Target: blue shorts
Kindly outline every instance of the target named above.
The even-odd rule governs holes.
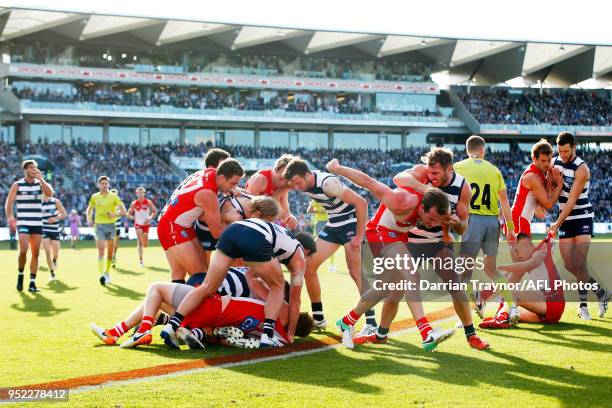
[[[317,238],[333,243],[341,245],[347,244],[356,234],[356,229],[357,223],[353,222],[343,226],[337,227],[330,227],[327,223],[323,228],[318,234]]]
[[[558,236],[559,239],[571,238],[582,235],[589,235],[594,238],[593,225],[593,218],[579,218],[581,219],[568,220],[564,221],[559,227]]]
[[[274,248],[272,243],[268,242],[262,234],[253,228],[240,224],[231,224],[222,233],[217,243],[216,248],[228,256],[235,259],[241,258],[246,262],[269,262],[274,256]]]
[[[30,226],[20,225],[22,226],[17,226],[17,232],[20,234],[41,235],[42,235],[42,226]]]
[[[211,251],[215,249],[217,244],[218,240],[213,237],[210,231],[202,229],[196,224],[194,228],[196,235],[202,246],[205,251]]]
[[[44,239],[48,239],[56,241],[59,241],[59,235],[60,235],[59,231],[43,231],[43,237]]]
[[[205,272],[201,272],[191,275],[185,284],[191,286],[196,287],[200,286],[203,282],[205,278],[207,273]]]

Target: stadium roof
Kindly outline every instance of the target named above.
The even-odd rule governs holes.
[[[450,84],[471,83],[485,85],[493,85],[522,76],[526,85],[545,82],[550,86],[566,87],[593,78],[599,87],[608,87],[612,82],[612,45],[556,43],[430,37],[376,33],[345,32],[282,27],[258,26],[218,22],[116,15],[10,7],[0,7],[0,41],[10,41],[50,31],[76,42],[89,43],[112,37],[121,39],[120,44],[133,45],[145,43],[152,47],[170,47],[185,41],[206,38],[230,52],[270,44],[281,44],[302,55],[311,55],[343,49],[344,55],[369,56],[376,58],[393,59],[408,56],[435,63],[436,70],[448,72]]]

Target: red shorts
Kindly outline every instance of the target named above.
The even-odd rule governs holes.
[[[544,317],[540,317],[540,320],[544,323],[558,323],[560,320],[563,314],[565,306],[565,302],[564,298],[562,294],[557,295],[546,299],[546,303],[547,307],[546,310],[546,314]]]
[[[150,225],[151,224],[135,224],[134,226],[136,230],[142,230],[143,233],[147,234],[149,233]]]
[[[408,234],[399,232],[384,228],[379,228],[375,229],[367,229],[365,235],[373,256],[377,257],[381,256],[382,249],[387,245],[400,242],[399,243],[406,245],[408,241]]]
[[[157,229],[158,238],[164,250],[167,250],[172,247],[192,240],[196,237],[194,228],[186,228],[172,222],[162,219],[159,223]]]

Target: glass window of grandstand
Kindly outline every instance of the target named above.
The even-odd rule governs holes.
[[[299,131],[298,134],[298,143],[299,147],[308,149],[327,148],[328,146],[328,132],[309,132],[305,131],[303,132]]]
[[[109,126],[109,142],[117,144],[140,144],[141,128],[137,127],[131,127]]]
[[[30,124],[30,139],[32,143],[55,143],[64,141],[63,139],[64,133],[61,124]],[[67,141],[68,144],[71,141],[69,137]]]
[[[14,94],[21,100],[27,100],[34,103],[72,103],[77,92],[75,87],[72,83],[51,82],[15,81],[11,84],[11,88]]]
[[[15,142],[15,126],[10,125],[12,126],[4,126],[0,127],[0,143],[14,144]]]
[[[382,138],[380,133],[352,133],[336,132],[334,135],[334,148],[341,149],[382,149],[386,150],[388,146],[381,146],[381,143],[386,144],[387,137],[384,134]]]
[[[99,143],[103,142],[103,128],[99,126],[71,126],[71,130],[72,140],[75,142],[85,142],[83,143],[94,142]]]
[[[220,141],[222,143],[226,145],[238,145],[252,147],[254,146],[254,130],[234,130],[230,129],[222,132],[223,136]]]
[[[185,130],[185,142],[187,145],[210,144],[214,145],[215,141],[215,133],[214,129],[189,128]]]
[[[162,127],[158,128],[148,128],[148,137],[144,137],[140,140],[142,145],[160,144],[165,144],[169,143],[174,144],[178,143],[179,139],[179,134],[180,132],[178,128],[167,128]]]
[[[272,131],[270,130],[266,131],[262,130],[260,133],[260,146],[265,147],[289,147],[289,131]]]

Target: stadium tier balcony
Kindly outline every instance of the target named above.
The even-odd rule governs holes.
[[[81,84],[66,82],[57,83],[45,82],[13,81],[12,92],[21,101],[22,113],[50,113],[56,115],[96,115],[109,114],[132,117],[136,114],[147,114],[164,117],[211,118],[240,121],[265,121],[273,118],[291,122],[318,123],[322,121],[362,121],[400,126],[407,124],[433,124],[437,126],[450,125],[461,126],[460,122],[444,117],[437,108],[435,94],[417,94],[413,95],[387,94],[366,95],[358,93],[338,94],[327,93],[253,90],[248,91],[208,88],[197,89],[182,87],[121,86],[89,83]]]

